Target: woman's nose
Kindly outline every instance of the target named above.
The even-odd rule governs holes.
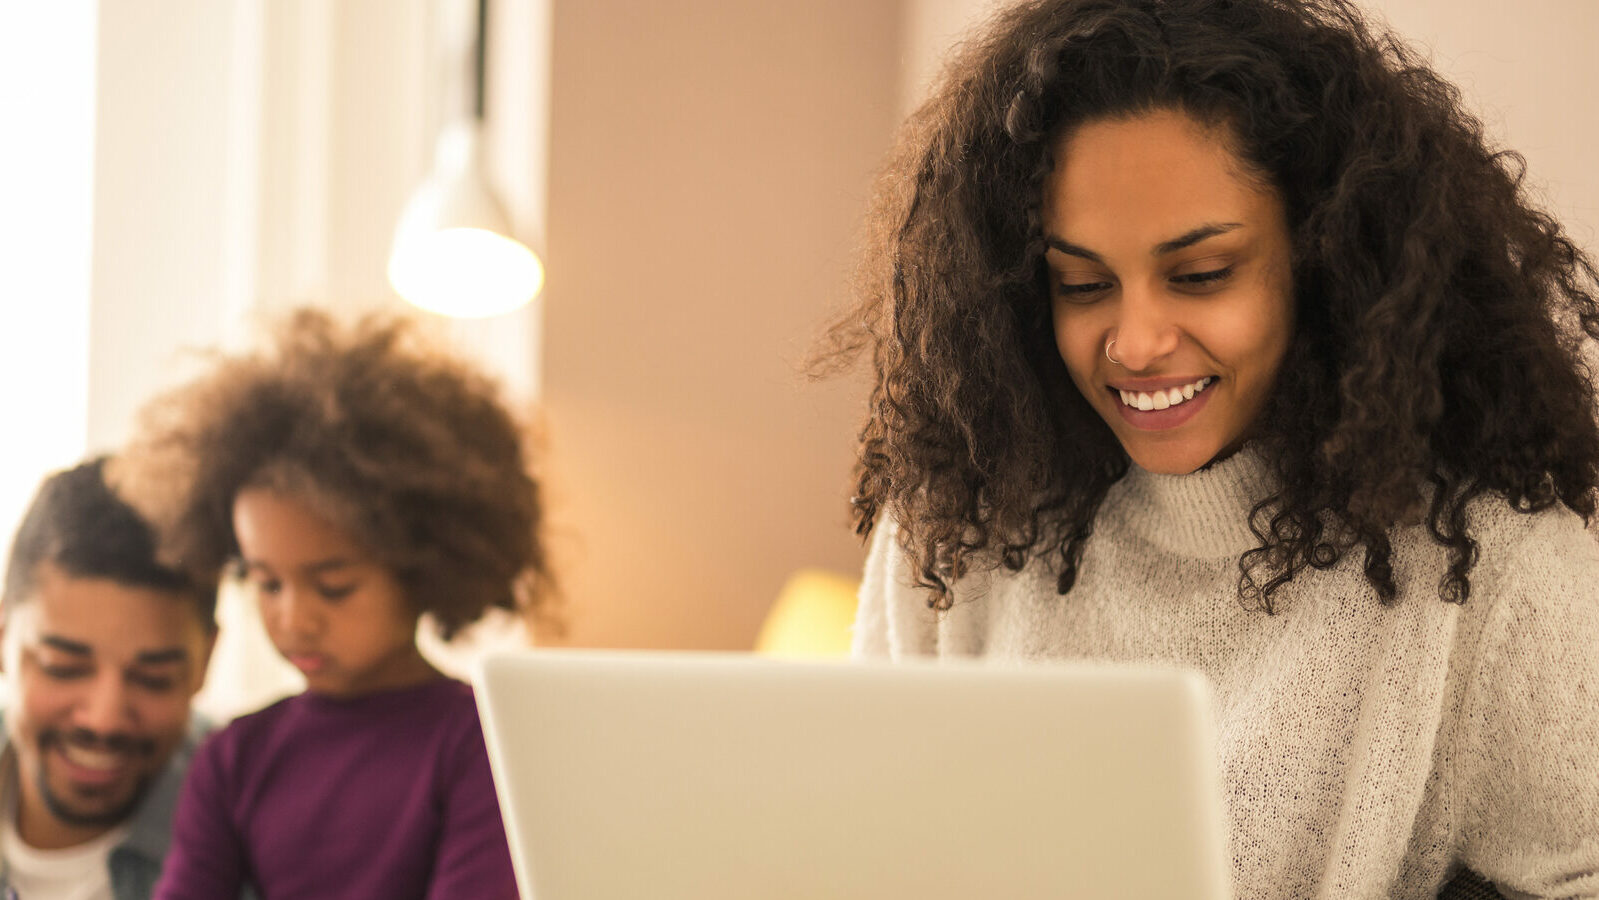
[[[1176,350],[1179,342],[1179,330],[1167,302],[1157,291],[1140,287],[1124,288],[1118,309],[1117,321],[1110,337],[1115,340],[1114,356],[1119,365],[1130,372],[1145,371],[1155,367],[1163,359]]]

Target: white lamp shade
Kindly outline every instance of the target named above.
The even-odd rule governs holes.
[[[511,237],[507,216],[485,182],[478,164],[476,133],[472,127],[458,124],[441,134],[434,170],[411,197],[397,225],[386,274],[399,296],[421,308],[444,315],[467,318],[484,317],[510,312],[531,301],[543,286],[543,264],[529,248]]]

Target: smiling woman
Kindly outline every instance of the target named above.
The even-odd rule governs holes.
[[[1584,526],[1599,502],[1599,422],[1584,357],[1599,336],[1599,278],[1591,261],[1523,190],[1520,157],[1492,149],[1452,86],[1346,0],[1029,0],[1006,11],[963,47],[930,100],[912,116],[877,194],[856,309],[831,334],[839,354],[870,348],[876,380],[860,442],[855,523],[871,541],[855,635],[856,653],[1150,661],[1196,668],[1214,683],[1238,897],[1430,897],[1469,869],[1516,896],[1599,896],[1599,553]]]
[[[1281,196],[1261,179],[1241,176],[1243,165],[1228,149],[1234,140],[1178,112],[1168,111],[1089,123],[1061,137],[1055,154],[1062,162],[1045,188],[1043,220],[1057,347],[1074,384],[1110,427],[1132,460],[1148,471],[1186,474],[1239,447],[1264,406],[1287,348],[1293,324],[1290,238]]]

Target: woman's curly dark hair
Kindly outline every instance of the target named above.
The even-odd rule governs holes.
[[[979,553],[1015,571],[1037,556],[1050,558],[1062,594],[1071,589],[1098,506],[1130,462],[1111,432],[1072,385],[1053,339],[1039,210],[1058,136],[1087,121],[1170,108],[1228,130],[1243,161],[1282,194],[1293,242],[1296,327],[1276,388],[1252,435],[1281,483],[1249,516],[1260,545],[1241,558],[1240,601],[1271,612],[1274,592],[1307,565],[1322,568],[1363,547],[1365,576],[1384,603],[1396,597],[1389,532],[1399,523],[1423,519],[1449,556],[1440,596],[1464,603],[1476,552],[1464,511],[1472,499],[1492,492],[1527,512],[1562,503],[1586,518],[1594,514],[1599,452],[1592,381],[1581,348],[1599,333],[1595,266],[1522,191],[1522,158],[1491,148],[1457,92],[1392,35],[1372,27],[1347,0],[1032,0],[1003,13],[948,66],[933,97],[910,119],[874,198],[856,308],[830,332],[825,358],[847,359],[869,348],[876,378],[860,443],[855,520],[863,535],[885,511],[901,523],[904,547],[935,608],[948,608],[950,584]]]
[[[446,639],[491,608],[544,613],[550,579],[540,534],[541,492],[529,470],[523,431],[508,412],[493,381],[460,361],[424,344],[413,323],[397,317],[368,316],[346,327],[321,311],[299,310],[283,321],[267,347],[256,353],[220,357],[208,374],[151,402],[141,413],[140,426],[126,450],[113,462],[112,476],[122,494],[152,522],[160,535],[162,558],[202,583],[217,584],[224,568],[239,552],[232,521],[233,500],[243,488],[264,487],[292,495],[344,530],[396,576],[414,609],[431,614]]]

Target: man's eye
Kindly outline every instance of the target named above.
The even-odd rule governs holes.
[[[40,665],[40,671],[49,678],[57,680],[72,680],[85,677],[90,674],[90,669],[80,666]]]
[[[177,682],[174,678],[167,676],[158,676],[133,673],[128,676],[129,681],[139,687],[156,692],[163,692],[168,691],[175,687]]]

